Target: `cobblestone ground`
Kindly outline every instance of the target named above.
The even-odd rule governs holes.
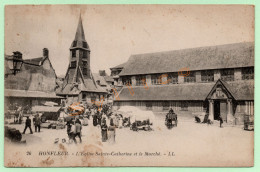
[[[128,128],[116,129],[116,143],[112,145],[106,142],[101,142],[101,132],[99,127],[93,127],[89,121],[90,126],[83,126],[82,135],[83,143],[77,144],[62,143],[61,141],[64,137],[68,142],[66,129],[56,130],[43,128],[40,133],[29,134],[29,130],[23,137],[23,140],[26,140],[26,144],[14,144],[5,139],[5,165],[10,166],[148,166],[227,166],[249,166],[253,165],[253,136],[254,132],[250,131],[244,131],[242,126],[225,126],[221,129],[217,124],[211,125],[194,123],[193,119],[181,119],[180,117],[178,126],[170,130],[166,128],[162,119],[157,119],[153,127],[154,131],[142,131],[134,132]],[[46,155],[39,155],[40,150],[41,152],[60,151],[68,152],[69,156],[51,155],[47,153]],[[24,124],[20,125],[8,125],[23,132]],[[54,141],[59,137],[59,142],[55,144]]]

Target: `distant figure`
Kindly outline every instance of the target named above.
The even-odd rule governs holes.
[[[97,114],[94,114],[93,119],[93,126],[97,126],[97,118],[98,120]]]
[[[34,121],[35,128],[35,132],[37,132],[37,128],[39,133],[40,131],[41,125],[40,127],[41,123],[41,117],[40,119],[39,114],[37,114]]]
[[[223,121],[222,116],[219,116],[220,126],[220,128],[223,128],[222,123],[223,125]]]
[[[169,113],[172,113],[173,115],[174,112],[172,108],[170,108]]]
[[[69,121],[68,120],[66,124],[67,128],[67,133],[69,138],[71,138],[70,135],[73,121],[72,117]]]
[[[29,126],[30,132],[30,134],[33,134],[31,127],[31,119],[29,117],[28,115],[25,123],[25,128],[23,132],[24,135],[26,131]]]
[[[107,131],[108,128],[106,122],[106,120],[107,119],[103,118],[101,124],[101,128],[102,142],[106,142],[108,138]]]
[[[82,125],[81,127],[81,123],[78,118],[75,122],[75,128],[74,135],[73,139],[75,143],[77,143],[76,138],[78,136],[80,140],[80,143],[82,143],[81,135]]]
[[[175,114],[172,108],[170,109],[168,114],[166,114],[166,120],[168,124],[168,125],[172,125],[172,121],[175,120],[177,120],[177,114]]]
[[[114,124],[113,119],[111,119],[110,122],[110,126],[108,128],[108,140],[110,144],[114,144],[115,142],[115,128],[116,128]]]
[[[79,123],[81,126],[81,122],[77,116],[76,122],[75,120],[75,123]]]
[[[97,125],[100,125],[101,127],[101,123],[102,115],[100,111],[97,111]]]

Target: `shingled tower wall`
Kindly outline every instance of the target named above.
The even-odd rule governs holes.
[[[90,68],[90,51],[89,46],[85,39],[85,36],[82,21],[81,16],[80,16],[76,33],[74,40],[71,45],[70,50],[70,60],[69,69],[74,72],[68,72],[70,73],[70,77],[74,77],[69,79],[69,82],[78,82],[78,77],[80,70],[83,75],[84,79],[89,79],[91,75]]]

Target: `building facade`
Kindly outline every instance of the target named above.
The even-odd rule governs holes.
[[[197,113],[209,113],[209,118],[216,121],[221,115],[225,122],[243,121],[243,115],[254,115],[254,43],[237,43],[231,44],[215,46],[196,48],[154,53],[132,55],[126,63],[119,75],[118,83],[123,86],[122,90],[114,97],[114,105],[118,107],[126,105],[137,106],[143,109],[152,110],[156,112],[161,112],[168,111],[171,107],[180,115],[191,115]]]
[[[48,102],[52,102],[60,104],[62,97],[56,96],[55,91],[57,87],[56,80],[56,75],[55,71],[52,66],[51,62],[49,58],[49,54],[48,49],[44,48],[43,51],[43,57],[40,57],[32,59],[27,59],[23,61],[34,65],[29,65],[25,63],[22,66],[20,72],[16,73],[16,75],[13,75],[6,61],[5,62],[5,73],[7,77],[5,79],[5,110],[8,110],[9,107],[13,107],[13,105],[23,107],[28,109],[26,110],[30,110],[33,106],[46,104],[44,103]],[[6,58],[10,55],[5,55]]]
[[[57,95],[62,96],[66,98],[66,104],[70,104],[76,102],[88,103],[90,104],[93,102],[104,100],[105,103],[107,94],[106,90],[98,86],[95,81],[92,74],[90,67],[90,49],[88,44],[85,39],[85,36],[81,16],[79,20],[76,33],[75,38],[72,43],[70,49],[70,59],[69,66],[62,84],[60,88],[56,91]]]
[[[113,77],[114,81],[114,85],[117,86],[121,84],[118,83],[119,79],[119,75],[123,69],[123,68],[126,63],[124,63],[119,65],[118,65],[114,67],[110,68],[111,72],[111,76]]]

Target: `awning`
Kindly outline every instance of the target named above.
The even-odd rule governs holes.
[[[32,108],[32,112],[57,112],[62,108],[59,106],[52,106],[54,107],[50,106],[33,106]]]

